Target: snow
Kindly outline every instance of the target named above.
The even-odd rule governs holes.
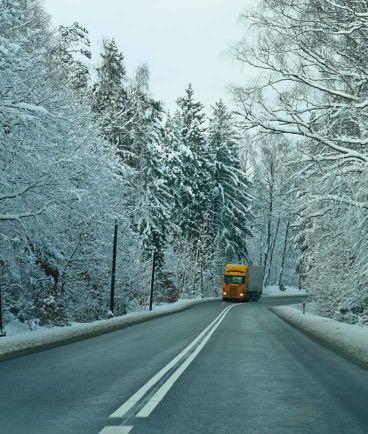
[[[305,290],[297,288],[298,287],[286,286],[286,290],[281,292],[278,286],[268,286],[264,288],[263,292],[263,296],[280,296],[301,295],[306,295],[306,294]]]
[[[34,332],[36,329],[38,330],[43,328],[36,325],[35,326],[31,328],[28,324],[23,323],[17,319],[15,317],[14,319],[6,323],[6,335],[7,337],[18,336]],[[51,328],[47,328],[48,331]],[[42,329],[46,329],[45,327]],[[1,340],[0,343],[1,345]]]
[[[44,107],[33,104],[22,102],[18,102],[20,103],[12,104],[12,107],[29,111],[41,114],[48,114],[48,112]]]
[[[204,298],[202,299],[191,299],[181,300],[173,304],[161,306],[155,306],[153,311],[133,312],[126,315],[88,323],[75,323],[69,326],[63,327],[42,328],[26,333],[24,328],[14,321],[6,326],[6,330],[9,335],[0,338],[0,360],[4,360],[10,358],[73,342],[110,332],[155,318],[184,310],[196,304],[211,301],[216,301],[220,299],[216,298]],[[19,334],[13,335],[19,332]]]
[[[303,331],[323,344],[341,354],[348,359],[361,366],[368,368],[368,327],[361,326],[343,323],[327,318],[315,315],[308,312],[304,314],[294,306],[278,306],[271,309],[275,314],[287,322]]]

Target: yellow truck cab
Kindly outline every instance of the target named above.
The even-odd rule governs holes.
[[[245,300],[246,296],[246,282],[248,275],[248,266],[246,265],[228,264],[225,266],[225,270],[223,278],[223,300],[235,299],[240,300]]]
[[[244,301],[253,300],[257,300],[261,297],[263,281],[264,271],[263,267],[245,265],[235,264],[227,264],[224,271],[222,288],[223,290],[223,301],[235,300]]]

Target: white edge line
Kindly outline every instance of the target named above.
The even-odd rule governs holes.
[[[99,434],[128,434],[133,428],[133,426],[107,426],[100,431]]]
[[[177,369],[168,379],[156,392],[147,403],[136,416],[139,417],[148,417],[151,413],[164,397],[177,380],[182,374],[190,364],[197,356],[206,344],[223,320],[230,309],[229,308],[223,316],[211,330],[195,350]]]
[[[157,373],[144,385],[116,410],[110,415],[110,418],[116,418],[114,417],[122,418],[154,385],[181,359],[187,354],[206,333],[216,322],[222,315],[225,315],[232,306],[228,306],[199,334],[195,340],[191,342],[188,346],[163,368]]]

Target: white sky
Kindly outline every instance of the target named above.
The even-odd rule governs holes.
[[[227,88],[232,84],[245,84],[252,75],[251,71],[234,62],[226,52],[243,34],[237,18],[243,9],[256,4],[258,0],[43,0],[46,9],[52,17],[54,24],[71,24],[76,20],[89,30],[94,57],[93,62],[97,63],[102,39],[114,37],[125,58],[127,71],[131,76],[136,66],[146,62],[149,66],[151,79],[151,89],[154,96],[162,100],[169,109],[174,109],[176,98],[182,95],[189,82],[193,85],[197,97],[208,109],[217,99],[222,98],[229,103],[231,99]]]

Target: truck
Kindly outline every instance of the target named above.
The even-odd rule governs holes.
[[[263,285],[264,273],[264,267],[241,264],[226,264],[222,283],[223,297],[223,301],[257,301],[261,298]]]

